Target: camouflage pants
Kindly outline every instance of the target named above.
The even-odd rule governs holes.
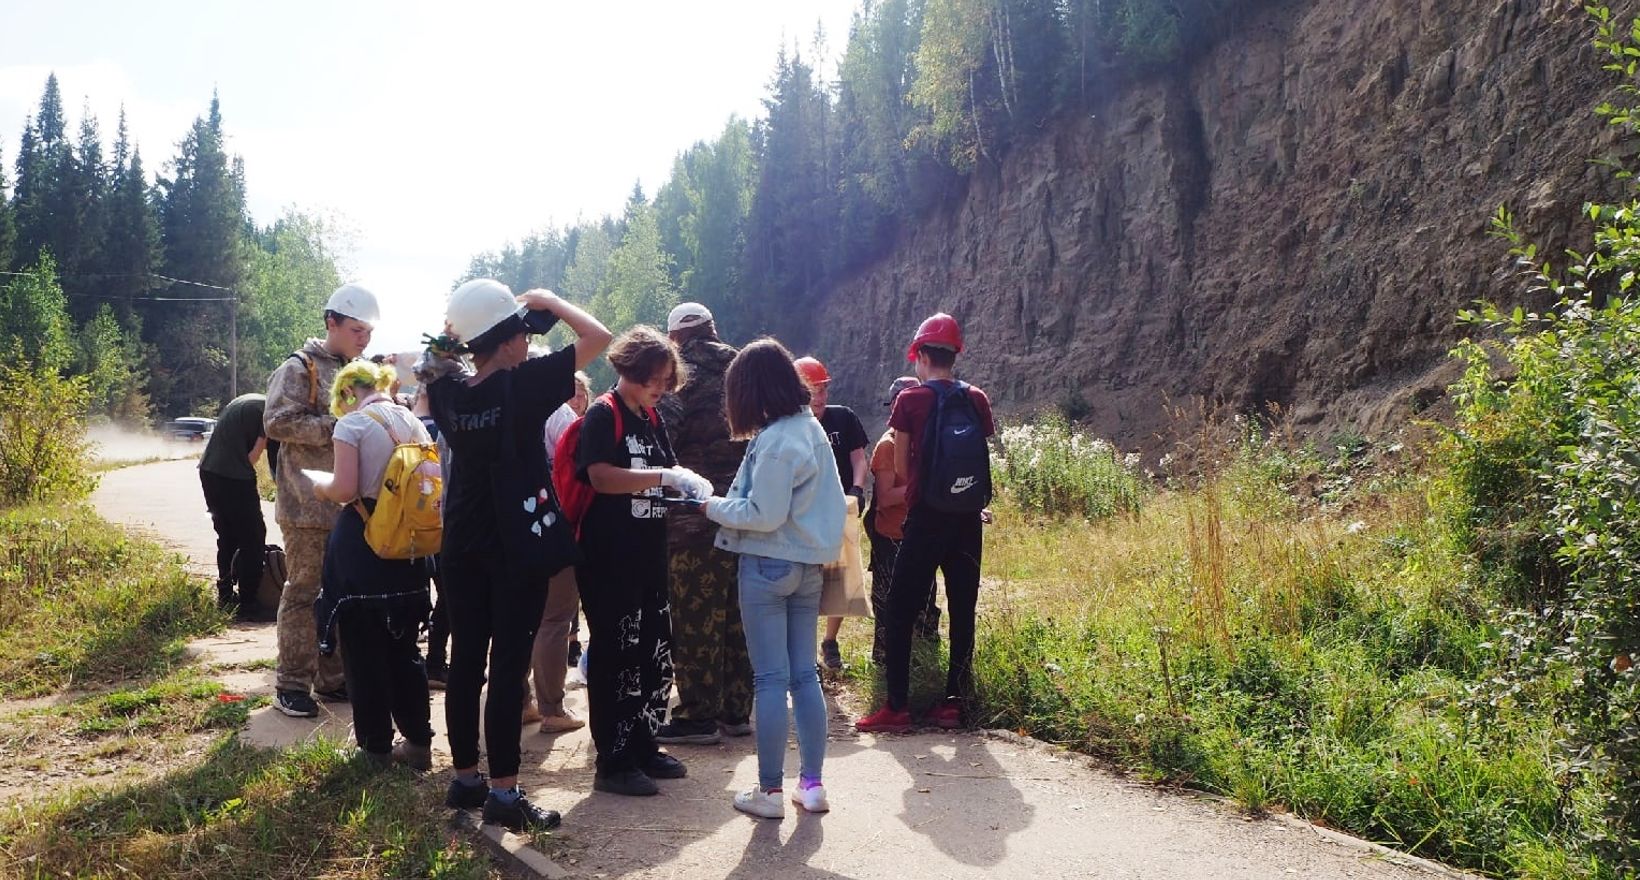
[[[322,657],[318,654],[317,627],[314,608],[319,591],[329,529],[283,527],[288,579],[281,593],[277,614],[276,632],[277,640],[276,687],[281,690],[310,691],[333,691],[345,685],[340,645],[332,656]]]
[[[747,722],[752,708],[752,671],[747,651],[738,598],[738,556],[707,545],[673,546],[670,553],[670,595],[672,614],[672,653],[679,704],[671,714],[672,720]]]

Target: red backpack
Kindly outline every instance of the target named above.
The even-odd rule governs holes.
[[[577,474],[576,462],[579,438],[585,419],[584,415],[575,419],[566,429],[559,439],[553,452],[551,475],[563,515],[573,528],[578,540],[582,522],[597,493],[588,481],[581,479]],[[597,398],[612,409],[614,417],[614,435],[618,443],[624,435],[622,407],[610,391]],[[655,415],[652,409],[648,412],[651,423],[655,423]]]

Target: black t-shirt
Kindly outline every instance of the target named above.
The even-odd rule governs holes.
[[[828,404],[819,420],[823,429],[826,433],[833,451],[841,484],[845,490],[853,486],[852,451],[865,450],[869,441],[861,421],[848,407]]]
[[[428,389],[431,414],[451,452],[452,466],[444,497],[444,552],[504,553],[508,567],[543,577],[574,561],[573,539],[564,540],[565,527],[552,489],[541,435],[547,417],[574,394],[575,348],[570,346],[546,356],[527,360],[518,367],[493,374],[474,387],[457,375],[433,382]]]
[[[615,437],[615,411],[600,398],[589,407],[580,431],[576,462],[577,475],[585,480],[588,468],[595,463],[607,463],[617,467],[635,469],[673,466],[677,462],[664,426],[657,410],[653,422],[627,408],[618,395],[614,395],[614,403],[621,409],[622,437]],[[591,554],[598,548],[607,548],[616,553],[658,547],[665,552],[665,517],[667,505],[657,500],[663,493],[658,486],[636,495],[599,493],[595,497],[582,523],[582,542]]]

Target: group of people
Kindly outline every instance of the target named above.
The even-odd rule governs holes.
[[[351,703],[358,749],[371,761],[431,769],[430,687],[442,682],[453,773],[445,803],[515,830],[555,827],[561,816],[532,803],[517,784],[526,711],[551,734],[582,726],[562,705],[579,610],[586,615],[585,674],[597,792],[649,796],[688,769],[662,746],[715,743],[723,736],[757,736],[758,784],[734,797],[735,808],[767,819],[783,816],[789,697],[798,743],[798,782],[789,800],[811,813],[830,809],[822,779],[827,719],[817,666],[840,669],[837,617],[817,639],[824,567],[840,557],[849,495],[863,508],[871,475],[876,485],[866,522],[872,548],[873,658],[886,667],[888,703],[856,722],[860,731],[895,732],[914,726],[907,702],[912,636],[938,619],[932,593],[936,568],[945,574],[951,653],[946,699],[927,712],[929,724],[958,727],[968,693],[984,512],[922,502],[920,478],[947,397],[961,394],[987,438],[994,431],[985,393],[955,380],[952,368],[964,343],[955,319],[937,314],[921,324],[907,352],[917,375],[894,380],[888,430],[868,460],[864,427],[851,410],[829,404],[826,367],[766,337],[737,350],[719,340],[711,311],[695,302],[672,309],[665,332],[639,325],[615,336],[589,313],[545,290],[515,294],[498,281],[463,283],[449,298],[445,332],[416,363],[414,398],[398,397],[395,366],[361,358],[380,313],[374,294],[355,283],[337,289],[325,307],[325,338],[312,340],[274,370],[266,396],[248,395],[229,404],[201,464],[201,481],[219,536],[219,599],[250,608],[263,536],[244,522],[256,501],[252,464],[276,444],[277,517],[289,566],[277,609],[276,709],[298,718],[318,715],[315,697]],[[383,559],[364,537],[389,460],[400,445],[436,442],[443,521],[442,546],[433,558]],[[529,337],[560,321],[574,340],[556,351],[532,356]],[[593,400],[583,369],[604,355],[619,379]],[[423,661],[417,639],[429,627],[429,660]],[[482,724],[488,774],[480,770]]]

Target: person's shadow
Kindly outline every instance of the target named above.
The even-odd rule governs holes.
[[[808,862],[820,849],[824,841],[824,814],[808,814],[798,809],[797,821],[791,835],[782,843],[780,835],[784,822],[757,819],[757,824],[743,852],[741,860],[725,877],[734,880],[763,880],[768,877],[841,878],[848,876],[810,866]]]

